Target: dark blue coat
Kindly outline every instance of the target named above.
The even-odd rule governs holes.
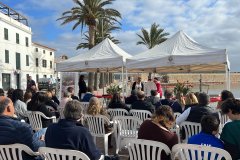
[[[96,148],[96,146],[93,141],[93,139],[88,129],[80,125],[76,124],[76,121],[71,120],[61,119],[58,123],[52,124],[49,126],[46,132],[45,137],[45,142],[47,147],[63,149],[67,149],[76,150],[83,152],[92,160],[97,160],[99,159],[101,155],[100,151]]]

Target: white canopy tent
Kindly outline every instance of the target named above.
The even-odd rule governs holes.
[[[122,72],[122,82],[123,80],[123,69],[125,65],[126,61],[126,59],[132,57],[131,55],[127,53],[116,45],[109,39],[107,38],[91,49],[85,52],[66,60],[56,64],[56,70],[59,72]],[[61,81],[60,82],[60,88],[62,85],[62,77],[60,77]]]
[[[169,39],[157,46],[151,49],[137,55],[127,60],[126,65],[127,70],[131,72],[142,72],[165,73],[192,73],[215,72],[221,72],[226,71],[226,78],[228,82],[230,82],[230,74],[229,76],[230,68],[230,64],[228,60],[228,56],[226,53],[226,49],[217,49],[204,46],[195,41],[183,32],[183,31],[179,31]],[[230,83],[227,83],[227,88],[230,89]]]
[[[116,45],[110,39],[106,38],[106,39],[102,41],[102,42],[95,46],[91,49],[83,53],[73,57],[65,61],[58,63],[56,69],[60,72],[76,72],[74,71],[83,72],[122,72],[122,67],[126,66],[125,65],[126,59],[132,57],[131,55],[127,53]]]

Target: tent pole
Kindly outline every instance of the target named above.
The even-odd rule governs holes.
[[[126,74],[126,75],[125,79],[126,77],[125,81],[126,79],[125,86],[125,91],[127,97],[128,94],[128,89],[127,91],[128,85],[128,75],[127,68],[125,68]]]
[[[124,96],[124,69],[122,64],[122,73],[121,77],[122,85],[122,96]]]
[[[58,93],[59,97],[59,100],[61,100],[62,96],[62,72],[60,72],[60,82],[59,86],[60,84],[59,91],[59,95]]]
[[[228,68],[226,63],[225,65],[225,87],[228,91],[228,82],[229,84],[228,79],[229,81],[228,76]]]
[[[230,92],[231,88],[231,73],[229,69],[228,70],[228,89]]]

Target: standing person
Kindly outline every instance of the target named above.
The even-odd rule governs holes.
[[[162,98],[162,93],[163,95],[162,91],[162,88],[160,82],[159,82],[157,77],[155,77],[153,81],[156,85],[158,94],[159,94],[160,98]]]
[[[79,82],[78,81],[79,89],[79,100],[81,100],[86,92],[87,92],[87,88],[86,84],[84,80],[84,75],[80,75]]]
[[[155,83],[153,82],[151,78],[150,79],[149,77],[148,82],[147,81],[144,85],[144,91],[147,97],[151,96],[151,91],[153,90],[157,90],[157,87]]]
[[[27,79],[27,89],[25,90],[32,90],[32,86],[36,86],[36,84],[34,80],[33,81],[31,76],[28,76]]]
[[[225,100],[221,106],[222,113],[227,115],[232,122],[229,122],[224,125],[220,138],[224,143],[224,149],[229,152],[232,157],[233,160],[235,160],[240,159],[240,137],[239,139],[240,131],[240,100],[230,98],[226,100]]]
[[[132,86],[132,90],[140,91],[144,91],[144,85],[142,81],[141,82],[141,77],[138,77],[137,81],[134,82]]]

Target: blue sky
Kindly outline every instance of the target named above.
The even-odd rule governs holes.
[[[156,22],[167,32],[169,32],[171,36],[179,30],[183,30],[191,37],[198,42],[204,45],[215,48],[226,48],[230,59],[232,71],[240,71],[240,67],[238,64],[240,57],[239,50],[240,52],[240,24],[239,20],[240,14],[240,0],[116,0],[113,5],[109,7],[117,9],[122,15],[122,30],[112,33],[116,38],[120,40],[121,44],[118,45],[129,53],[134,55],[146,50],[146,46],[136,45],[136,42],[139,40],[136,33],[140,33],[140,29],[143,27],[148,29],[152,23]],[[77,44],[81,42],[81,37],[80,28],[72,32],[72,25],[61,26],[60,21],[56,21],[64,11],[71,9],[75,4],[71,0],[2,0],[1,2],[9,6],[27,17],[33,33],[33,41],[47,45],[50,47],[57,49],[56,56],[64,54],[68,55],[70,57],[82,52],[82,50],[75,50]]]

